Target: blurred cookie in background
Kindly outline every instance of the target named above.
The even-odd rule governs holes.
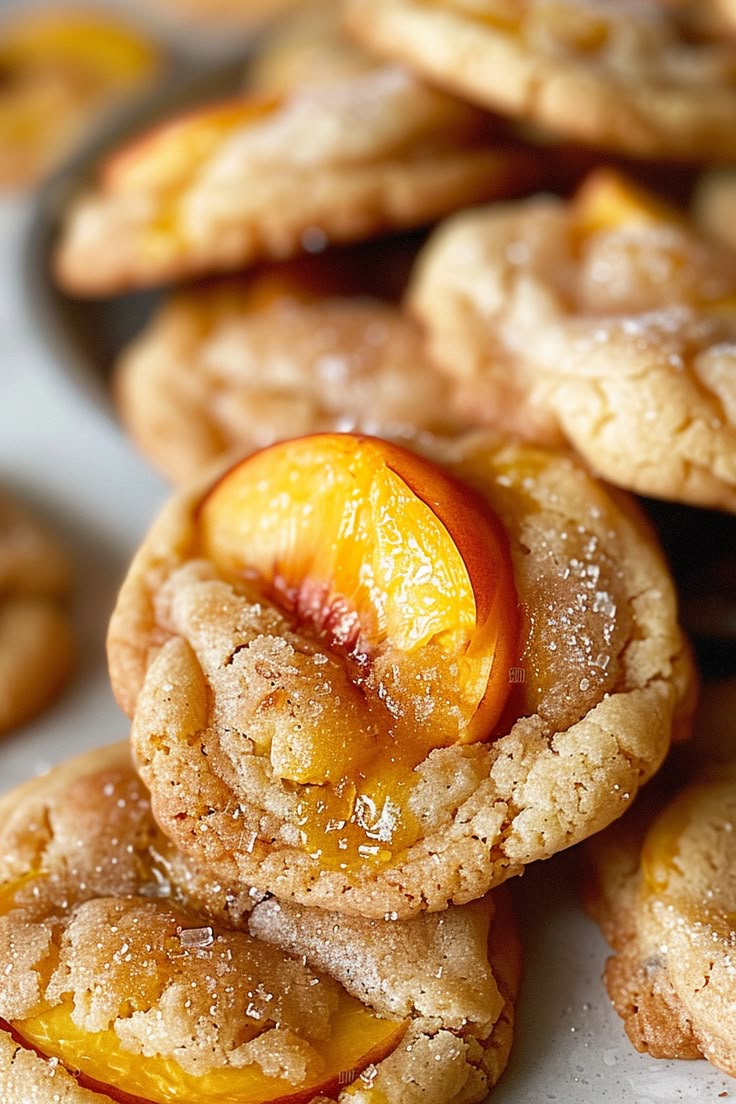
[[[427,223],[464,205],[524,192],[545,178],[546,166],[538,153],[509,143],[489,114],[430,88],[398,66],[380,66],[325,85],[311,83],[279,95],[244,96],[178,116],[131,141],[101,163],[94,184],[67,210],[55,258],[55,273],[62,287],[72,294],[95,297],[199,275],[233,271],[263,259],[276,260]]]
[[[0,489],[0,734],[16,727],[42,710],[59,692],[70,674],[74,652],[72,631],[66,606],[71,586],[71,567],[66,555],[52,533]]]
[[[736,131],[732,125],[736,107],[736,52],[731,39],[703,34],[702,20],[694,26],[688,10],[695,5],[665,4],[657,0],[621,4],[620,0],[453,0],[350,0],[347,6],[348,24],[361,42],[412,67],[428,80],[493,110],[549,128],[553,132],[592,146],[650,159],[727,161],[736,155]]]
[[[113,385],[122,421],[140,448],[166,476],[177,483],[193,477],[208,463],[232,450],[251,451],[285,437],[328,430],[356,430],[394,436],[421,431],[448,432],[458,427],[449,410],[448,385],[426,355],[419,326],[384,297],[397,266],[398,246],[375,244],[260,268],[254,274],[187,288],[171,296],[120,359]]]
[[[0,189],[31,185],[57,166],[107,110],[151,81],[163,66],[160,50],[139,31],[100,9],[30,8],[23,6],[5,13],[0,24]]]

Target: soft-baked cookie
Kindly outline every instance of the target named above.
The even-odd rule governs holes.
[[[153,795],[154,814],[173,841],[223,874],[297,901],[370,916],[409,915],[467,900],[615,820],[663,758],[672,737],[687,721],[692,684],[689,654],[677,626],[673,589],[659,552],[634,504],[603,489],[573,459],[485,434],[430,444],[436,463],[376,438],[324,434],[275,445],[174,499],[154,525],[131,566],[109,628],[109,660],[114,693],[133,721],[132,738],[138,767]]]
[[[453,427],[448,398],[449,386],[426,354],[419,326],[387,301],[373,297],[369,267],[396,264],[395,252],[363,249],[335,256],[335,251],[261,270],[255,274],[180,291],[162,306],[140,336],[124,352],[115,371],[115,394],[122,421],[140,448],[175,483],[196,476],[213,460],[229,451],[251,451],[285,437],[326,430],[360,430],[389,436],[420,430],[447,431]]]
[[[644,495],[736,510],[736,257],[706,240],[676,211],[611,171],[602,170],[589,177],[572,201],[546,197],[457,215],[438,230],[418,259],[416,276],[409,291],[409,306],[427,327],[430,352],[456,386],[460,412],[543,443],[570,443],[601,476]]]
[[[519,980],[519,950],[504,891],[468,906],[403,922],[354,920],[317,910],[306,910],[223,884],[177,852],[155,826],[146,793],[131,764],[128,747],[120,745],[86,754],[8,795],[0,804],[0,1091],[4,1104],[102,1104],[109,1101],[163,1104],[259,1104],[279,1100],[457,1104],[482,1100],[503,1070],[511,1042],[514,1000]]]
[[[137,32],[99,11],[58,8],[43,9],[35,6],[29,11],[17,7],[0,22],[0,187],[31,184],[60,161],[104,110],[152,79],[160,65],[158,51]]]
[[[651,159],[728,161],[736,155],[736,137],[732,123],[736,107],[736,51],[729,40],[693,41],[687,20],[680,22],[677,5],[670,7],[656,0],[431,0],[349,0],[348,27],[368,45],[417,69],[427,78],[491,109],[549,127],[552,132],[578,141]]]
[[[0,496],[0,732],[4,732],[24,722],[45,707],[61,689],[70,673],[74,650],[71,626],[65,604],[71,585],[71,569],[66,555],[46,528],[2,492]]]
[[[657,788],[616,825],[587,845],[588,870],[584,899],[589,912],[598,920],[616,955],[607,962],[605,980],[612,1001],[635,1047],[656,1057],[705,1058],[730,1075],[736,1075],[734,954],[736,901],[734,821],[736,814],[736,682],[708,689],[695,729],[695,745],[690,753],[691,769],[677,793],[666,796]]]
[[[357,240],[398,228],[421,225],[464,204],[520,192],[538,176],[539,162],[529,151],[501,145],[487,114],[428,88],[403,69],[383,66],[323,85],[313,84],[279,95],[242,98],[187,114],[136,140],[103,163],[96,184],[67,213],[55,261],[57,277],[67,290],[82,295],[100,295],[196,274],[234,270],[261,259],[282,259],[306,251],[316,252],[328,243]]]

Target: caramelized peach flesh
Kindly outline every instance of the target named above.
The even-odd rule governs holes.
[[[77,1028],[73,1022],[71,1003],[63,1003],[12,1025],[16,1036],[43,1056],[58,1058],[69,1070],[79,1071],[79,1083],[96,1086],[114,1099],[152,1104],[302,1104],[321,1094],[329,1094],[348,1084],[370,1065],[380,1061],[394,1050],[403,1036],[407,1024],[379,1019],[350,996],[344,995],[334,1018],[329,1043],[325,1045],[324,1064],[319,1076],[297,1089],[286,1079],[266,1076],[256,1063],[241,1068],[227,1067],[198,1076],[185,1072],[175,1059],[161,1055],[143,1058],[124,1049],[113,1029],[92,1033]]]
[[[175,1058],[167,1055],[143,1056],[125,1049],[113,1028],[90,1033],[74,1022],[74,1006],[71,994],[52,1006],[43,1002],[34,1013],[24,1019],[8,1023],[0,1018],[0,1030],[8,1031],[19,1044],[44,1058],[55,1059],[74,1075],[81,1086],[125,1104],[305,1104],[319,1094],[335,1095],[369,1066],[381,1061],[399,1045],[408,1022],[383,1019],[341,989],[330,1019],[329,1037],[312,1044],[317,1054],[317,1066],[298,1087],[284,1078],[266,1075],[258,1064],[215,1068],[199,1077],[184,1070]],[[15,906],[17,893],[27,890],[29,883],[45,875],[32,873],[0,888],[0,917]],[[259,979],[254,972],[251,985],[268,989],[268,978]],[[253,969],[257,972],[258,946],[253,947]]]
[[[416,837],[407,809],[414,769],[434,748],[490,738],[507,700],[518,635],[517,601],[505,531],[486,503],[463,484],[428,461],[396,445],[356,434],[322,434],[275,445],[238,463],[209,491],[197,515],[201,551],[226,576],[255,584],[290,615],[296,628],[311,634],[345,667],[355,696],[340,690],[349,707],[332,728],[326,721],[312,740],[305,724],[292,734],[291,755],[271,763],[282,778],[322,788],[303,799],[305,831],[324,860],[325,844],[316,840],[334,824],[343,824],[333,857],[344,867],[354,854],[391,853],[376,843],[406,846]]]

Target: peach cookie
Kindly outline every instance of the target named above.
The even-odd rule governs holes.
[[[0,733],[22,723],[44,708],[63,686],[71,670],[74,649],[70,623],[64,605],[71,587],[71,570],[66,555],[49,532],[4,494],[0,492]]]
[[[145,792],[123,744],[86,754],[7,796],[0,806],[0,1092],[6,1104],[97,1104],[108,1100],[136,1104],[264,1104],[268,1101],[382,1101],[388,1104],[482,1100],[503,1070],[510,1045],[519,967],[518,946],[504,893],[439,915],[395,923],[357,920],[255,897],[246,889],[230,890],[176,851],[155,826]]]
[[[0,186],[30,184],[52,168],[100,115],[101,111],[151,78],[160,65],[156,50],[133,30],[97,12],[61,8],[45,10],[35,7],[30,11],[16,11],[0,24]]]
[[[713,739],[704,716],[696,726],[699,761],[708,763],[664,806],[651,801],[632,810],[633,822],[628,817],[588,845],[590,870],[585,895],[587,909],[600,923],[616,955],[607,962],[605,978],[610,997],[635,1048],[657,1057],[692,1058],[703,1056],[731,1076],[736,1075],[734,961],[736,957],[736,844],[734,828],[736,813],[736,774],[734,758],[736,683],[706,691],[705,706],[712,715],[716,704],[723,712],[714,725],[717,755],[711,756]],[[705,737],[705,754],[699,745]]]
[[[432,444],[444,467],[379,439],[325,434],[272,446],[230,469],[220,480],[176,497],[153,526],[124,583],[108,634],[111,675],[118,701],[133,719],[133,742],[139,769],[153,793],[154,814],[172,839],[232,880],[239,879],[301,902],[370,916],[407,915],[473,899],[538,858],[545,858],[614,820],[665,755],[674,727],[683,723],[691,676],[688,654],[676,624],[673,590],[659,553],[629,501],[615,500],[571,459],[485,435]]]
[[[389,303],[368,296],[364,271],[372,256],[358,250],[336,260],[333,252],[267,269],[255,275],[181,291],[168,301],[123,355],[116,370],[115,390],[122,421],[144,453],[174,482],[195,476],[208,463],[231,450],[252,450],[284,437],[316,431],[356,429],[393,436],[411,430],[446,430],[451,427],[447,383],[425,354],[418,326]]]
[[[736,52],[730,42],[714,40],[692,41],[690,25],[679,23],[678,11],[654,0],[623,3],[617,0],[492,0],[352,0],[348,5],[348,25],[364,43],[409,65],[429,79],[491,109],[543,125],[568,138],[641,157],[692,160],[732,160],[736,152],[736,135],[732,124],[736,109]]]
[[[736,257],[703,240],[687,222],[662,202],[608,170],[591,175],[571,202],[548,197],[456,216],[438,231],[420,257],[408,304],[429,330],[430,353],[456,386],[459,411],[547,444],[570,443],[604,478],[640,493],[706,506],[736,510]]]
[[[100,295],[196,274],[233,270],[261,259],[280,259],[333,242],[358,240],[394,229],[423,224],[466,203],[519,192],[537,172],[537,159],[527,151],[499,145],[487,114],[426,87],[406,71],[384,66],[325,84],[314,84],[278,95],[242,98],[187,114],[136,140],[103,163],[96,185],[69,209],[56,255],[56,274],[66,289],[76,294]]]

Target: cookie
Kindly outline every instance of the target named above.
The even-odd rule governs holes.
[[[67,211],[55,260],[56,275],[64,288],[74,294],[96,296],[198,274],[231,271],[263,259],[281,259],[397,229],[422,225],[464,204],[520,192],[539,175],[540,165],[533,153],[501,144],[486,114],[425,86],[400,68],[380,67],[342,81],[304,87],[280,96],[241,98],[183,116],[138,139],[105,161],[92,188]]]
[[[430,353],[455,385],[459,412],[546,444],[570,443],[602,478],[645,495],[734,511],[736,500],[736,257],[703,238],[675,209],[611,171],[602,170],[590,176],[571,201],[547,197],[460,214],[440,227],[419,258],[407,305],[427,327]]]
[[[627,5],[611,0],[520,0],[512,5],[489,0],[349,0],[348,25],[363,43],[412,67],[432,82],[493,110],[546,127],[555,134],[583,143],[648,159],[728,161],[736,152],[736,138],[731,124],[736,108],[736,52],[728,40],[692,41],[690,26],[678,18],[678,10],[652,0]]]
[[[3,492],[0,496],[0,734],[13,729],[42,710],[61,690],[71,672],[74,650],[72,632],[65,604],[71,585],[71,571],[67,557],[51,534]]]
[[[238,878],[283,898],[366,916],[409,915],[472,900],[525,867],[597,831],[622,813],[688,719],[692,675],[687,647],[677,627],[673,589],[660,554],[634,504],[603,489],[573,459],[489,435],[423,442],[437,462],[379,439],[326,433],[272,446],[174,499],[158,519],[132,563],[110,625],[108,648],[113,689],[130,717],[137,765],[153,796],[154,814],[171,839],[231,880]]]
[[[106,110],[153,78],[161,63],[157,49],[136,31],[99,12],[64,8],[42,9],[34,6],[30,12],[18,8],[0,24],[0,70],[3,76],[0,91],[0,188],[32,184],[56,166]]]
[[[734,863],[733,819],[736,808],[736,732],[734,728],[736,686],[733,682],[709,690],[694,734],[699,746],[691,754],[691,769],[674,795],[657,791],[620,822],[587,845],[589,869],[584,893],[587,908],[602,927],[615,953],[606,965],[605,980],[612,1001],[635,1048],[656,1057],[705,1058],[731,1076],[736,1075],[734,1044]]]
[[[453,428],[445,379],[435,369],[425,351],[419,327],[389,302],[371,297],[367,267],[395,264],[395,252],[354,250],[344,255],[325,254],[261,270],[256,274],[178,292],[159,309],[144,331],[123,354],[115,373],[115,392],[122,422],[142,451],[174,483],[196,476],[209,463],[230,451],[251,451],[285,437],[326,430],[359,430],[385,435]]]
[[[511,1041],[514,1001],[519,979],[519,949],[504,892],[460,909],[404,922],[352,920],[318,910],[305,910],[224,884],[177,852],[154,824],[146,792],[133,769],[127,746],[118,745],[88,753],[7,795],[0,807],[0,1092],[6,1104],[100,1104],[111,1101],[191,1102],[367,1101],[481,1101],[503,1070]]]

